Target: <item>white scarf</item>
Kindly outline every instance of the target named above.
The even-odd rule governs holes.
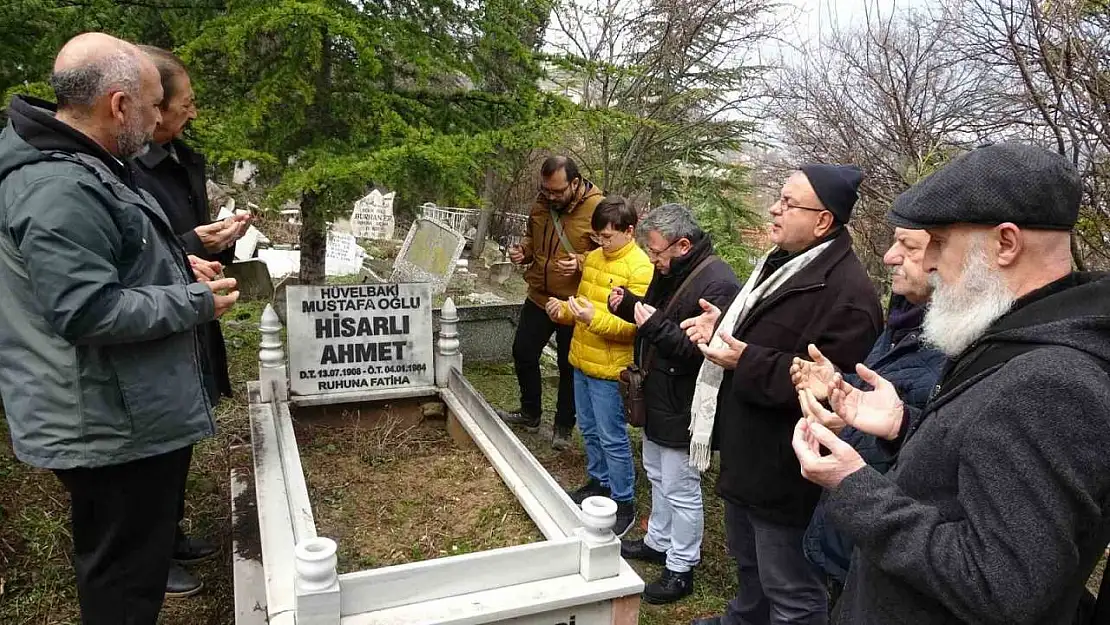
[[[709,467],[711,455],[711,441],[717,407],[717,398],[725,369],[705,358],[700,369],[695,386],[689,431],[691,435],[689,465],[703,472]],[[756,286],[768,258],[777,248],[773,249],[761,258],[757,265],[717,326],[718,330],[727,328],[731,334],[743,322],[747,315],[761,300],[775,292],[788,280],[799,272],[826,249],[833,241],[827,241],[790,260]],[[710,348],[722,348],[728,346],[715,332],[709,344]]]

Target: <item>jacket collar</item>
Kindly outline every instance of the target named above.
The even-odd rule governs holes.
[[[146,169],[154,169],[160,165],[163,161],[170,157],[170,153],[166,146],[171,145],[173,142],[163,145],[151,142],[147,152],[141,156],[136,158]]]
[[[782,292],[795,289],[805,289],[824,285],[827,281],[830,273],[852,250],[852,238],[846,227],[841,227],[831,238],[831,244],[804,269],[788,280],[778,291]]]
[[[130,170],[123,161],[117,158],[88,136],[56,118],[56,105],[52,103],[29,96],[16,96],[9,107],[12,126],[18,135],[28,144],[42,152],[49,152],[53,151],[72,154],[86,154],[99,160],[115,175],[129,186],[133,186]]]

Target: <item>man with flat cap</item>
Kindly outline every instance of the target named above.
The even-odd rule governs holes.
[[[924,266],[936,288],[923,325],[923,338],[949,358],[932,398],[921,411],[904,405],[890,383],[863,367],[856,369],[874,391],[835,382],[830,398],[834,413],[807,399],[792,444],[805,477],[829,490],[826,506],[829,519],[857,545],[837,612],[837,622],[859,624],[992,623],[1058,625],[1107,621],[1076,618],[1086,582],[1110,535],[1110,282],[1104,274],[1073,272],[1069,236],[1077,220],[1081,195],[1081,178],[1066,158],[1031,145],[1007,143],[978,148],[957,158],[898,197],[887,218],[895,226],[929,231]],[[899,457],[885,476],[866,466],[857,453],[820,424],[835,418],[882,439]]]
[[[720,449],[720,472],[716,492],[724,499],[728,550],[737,563],[739,589],[724,615],[694,621],[700,625],[744,625],[792,623],[819,625],[827,623],[827,595],[823,578],[803,554],[803,536],[820,495],[820,488],[802,478],[789,442],[801,412],[789,371],[794,357],[806,354],[808,344],[814,344],[842,371],[865,357],[881,330],[882,316],[878,297],[855,253],[846,227],[857,198],[862,175],[857,167],[819,164],[804,166],[788,178],[770,212],[773,249],[760,260],[741,291],[724,312],[702,300],[703,314],[680,324],[706,357],[695,383],[691,428],[690,462],[703,471],[708,467],[712,448]]]

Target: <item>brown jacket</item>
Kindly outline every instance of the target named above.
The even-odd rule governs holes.
[[[598,247],[590,237],[592,232],[591,221],[594,210],[604,197],[601,190],[585,180],[586,185],[582,197],[568,209],[560,213],[560,222],[567,239],[578,257],[579,272],[571,276],[561,276],[556,271],[555,261],[569,257],[553,224],[548,206],[542,198],[538,198],[530,213],[527,233],[522,242],[525,263],[532,263],[525,272],[525,279],[529,286],[528,298],[542,308],[551,296],[565,299],[576,294],[586,253]]]

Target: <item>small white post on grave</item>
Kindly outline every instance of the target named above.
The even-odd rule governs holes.
[[[612,531],[616,518],[617,506],[615,502],[605,497],[592,496],[587,498],[581,503],[583,528],[579,530],[582,539],[580,550],[580,575],[587,581],[594,581],[619,575],[620,559],[620,541]]]
[[[462,367],[462,355],[459,349],[459,342],[457,329],[458,319],[457,309],[452,298],[448,297],[441,310],[439,338],[437,342],[434,366],[436,385],[441,388],[447,388],[451,369],[456,367],[461,373]]]
[[[338,625],[340,621],[340,595],[337,571],[337,546],[334,540],[324,537],[313,537],[299,543],[294,547],[296,579],[296,625]]]
[[[261,337],[259,355],[260,400],[265,403],[275,400],[282,401],[288,400],[288,385],[286,361],[281,336],[282,325],[280,319],[272,306],[268,304],[261,317],[260,328]]]

